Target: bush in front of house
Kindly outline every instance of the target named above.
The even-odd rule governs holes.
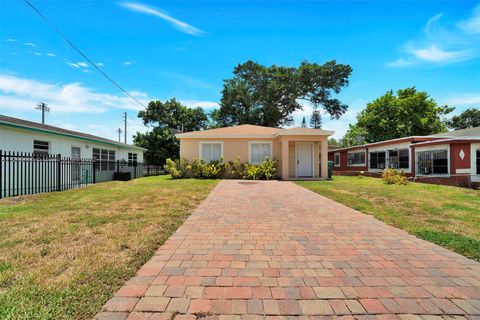
[[[395,169],[389,168],[388,168],[383,171],[382,176],[384,183],[389,184],[405,185],[409,182],[403,171],[399,171]]]
[[[189,178],[193,177],[197,178],[206,179],[222,178],[227,179],[237,179],[241,178],[251,180],[270,180],[275,178],[277,170],[278,164],[277,160],[271,160],[267,158],[261,163],[257,165],[246,163],[241,163],[239,157],[234,161],[224,162],[222,157],[219,161],[214,161],[207,163],[203,160],[194,159],[190,164],[186,159],[176,160],[167,159],[165,169],[174,179],[183,178]]]

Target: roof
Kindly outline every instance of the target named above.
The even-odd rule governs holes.
[[[0,114],[0,125],[23,129],[36,131],[46,133],[59,135],[69,137],[97,142],[104,143],[121,147],[135,149],[146,150],[146,149],[136,146],[123,143],[108,139],[93,135],[71,130],[69,130],[53,126],[7,116]]]
[[[185,138],[272,138],[283,135],[331,135],[335,132],[331,131],[318,129],[304,128],[276,128],[246,124],[242,125],[211,129],[200,131],[195,131],[177,134],[176,137],[180,139]]]
[[[432,135],[430,136],[437,137],[460,137],[458,136],[467,137],[471,137],[473,136],[480,137],[480,125],[479,127],[475,127],[446,132]]]
[[[480,136],[478,137],[459,137],[455,138],[437,139],[439,140],[421,142],[414,145],[415,147],[420,146],[438,145],[443,144],[450,144],[469,143],[473,143],[480,142]]]

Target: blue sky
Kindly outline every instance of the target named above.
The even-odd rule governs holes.
[[[33,4],[60,30],[108,74],[141,101],[175,98],[190,106],[201,106],[209,110],[217,106],[224,79],[229,78],[234,66],[249,59],[265,64],[296,66],[303,60],[321,63],[333,59],[352,66],[353,70],[349,86],[342,91],[339,98],[349,105],[349,111],[339,120],[330,120],[324,115],[324,128],[337,131],[335,137],[341,137],[366,103],[390,90],[413,86],[426,91],[439,103],[454,106],[457,114],[468,107],[480,106],[480,3],[475,1],[373,1],[338,1],[281,2],[229,1],[46,1],[32,0]],[[40,101],[46,102],[53,109],[47,116],[47,123],[116,139],[116,129],[122,126],[122,112],[129,111],[129,134],[145,129],[135,115],[141,107],[123,94],[89,65],[22,1],[1,1],[0,9],[0,113],[37,121],[41,115],[32,108]],[[304,115],[309,116],[312,108],[306,104],[305,110],[296,113],[297,126]]]

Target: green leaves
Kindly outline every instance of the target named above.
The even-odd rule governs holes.
[[[462,112],[460,115],[452,117],[447,123],[448,127],[449,127],[456,130],[469,128],[476,127],[480,126],[480,110],[476,108],[469,108]]]
[[[345,136],[344,141],[350,145],[356,145],[362,139],[368,143],[416,135],[423,136],[442,132],[446,131],[446,127],[442,118],[454,109],[447,106],[438,106],[434,100],[425,92],[417,91],[414,86],[410,88],[397,90],[396,96],[392,91],[388,91],[382,96],[367,104],[366,108],[358,114],[356,124],[350,125],[350,129]]]
[[[234,77],[224,81],[220,109],[212,113],[212,118],[221,126],[226,126],[244,124],[252,124],[275,127],[283,125],[289,125],[293,123],[292,113],[303,108],[298,100],[305,100],[317,106],[321,106],[334,118],[338,118],[347,111],[348,106],[342,103],[337,99],[331,97],[332,94],[338,94],[344,86],[348,85],[348,79],[352,70],[350,66],[338,64],[334,61],[330,61],[322,65],[306,61],[302,62],[298,68],[278,66],[274,65],[267,67],[252,61],[237,65],[234,69]]]

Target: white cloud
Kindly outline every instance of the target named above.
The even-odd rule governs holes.
[[[88,67],[88,64],[85,62],[77,62],[77,65],[81,67],[86,68]]]
[[[166,13],[159,10],[153,7],[148,6],[144,4],[131,2],[124,2],[119,5],[129,10],[146,14],[155,16],[160,18],[172,24],[176,28],[182,32],[192,35],[199,35],[205,33],[205,32],[187,23],[174,18]]]
[[[473,9],[471,17],[467,20],[454,23],[446,20],[442,13],[437,14],[429,19],[426,23],[421,33],[418,37],[407,42],[403,45],[401,50],[403,54],[398,59],[386,64],[387,67],[408,67],[425,64],[434,65],[443,65],[468,61],[480,57],[480,39],[474,33],[480,33],[480,4]]]
[[[126,66],[130,66],[136,63],[135,61],[126,61],[122,63],[124,64],[122,65]]]
[[[38,52],[33,52],[33,54],[38,56],[42,56],[42,53]]]
[[[99,67],[105,66],[104,65],[104,63],[100,62],[99,62],[95,64]]]
[[[76,69],[80,68],[80,67],[77,63],[65,62],[66,64]]]
[[[419,59],[428,62],[440,63],[445,62],[453,62],[462,61],[470,58],[472,54],[471,50],[446,51],[439,48],[435,45],[431,45],[431,46],[417,50],[413,50],[413,54]]]
[[[74,63],[73,62],[65,61],[65,63],[75,69],[82,69],[83,72],[88,72],[88,68],[89,66],[86,62],[82,62],[82,61]],[[86,69],[87,71],[85,71]]]
[[[36,47],[36,44],[31,42],[27,42],[23,44],[27,45],[25,46]]]
[[[7,42],[17,42],[17,40],[12,38],[8,38],[4,40]]]
[[[480,105],[480,91],[479,93],[475,93],[459,94],[445,99],[445,104],[449,105],[450,106],[468,106],[472,107]]]
[[[458,22],[458,26],[467,33],[472,34],[480,34],[480,4],[478,4],[474,9],[472,14],[470,18],[466,20]]]
[[[121,94],[116,95],[96,92],[80,83],[56,84],[46,83],[31,79],[23,78],[15,76],[0,74],[0,110],[30,110],[40,101],[47,103],[56,112],[74,113],[76,112],[99,113],[104,112],[109,109],[124,109],[139,110],[143,108],[130,98]],[[134,91],[130,93],[145,104],[150,100],[146,93]]]
[[[207,110],[216,109],[220,107],[218,102],[209,101],[189,100],[180,100],[180,103],[190,108],[194,108],[199,107]]]
[[[47,56],[52,57],[56,57],[56,54],[54,53],[50,53],[50,52],[46,54]]]

